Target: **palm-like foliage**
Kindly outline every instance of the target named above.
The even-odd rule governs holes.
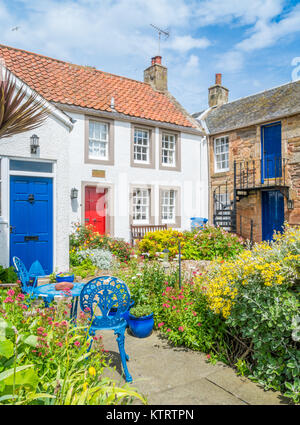
[[[5,73],[5,78],[0,81],[0,139],[12,136],[16,134],[31,130],[38,127],[42,124],[49,114],[49,111],[46,107],[44,102],[38,99],[38,94],[34,93],[27,97],[26,91],[23,85],[17,90],[15,79],[13,79],[12,74],[7,70]],[[1,77],[2,71],[0,67],[0,79]]]

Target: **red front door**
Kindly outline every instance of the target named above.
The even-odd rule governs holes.
[[[85,189],[85,225],[93,225],[94,229],[101,234],[105,234],[105,218],[106,213],[105,209],[106,205],[105,200],[105,191],[101,192],[96,192],[96,187],[88,186]]]

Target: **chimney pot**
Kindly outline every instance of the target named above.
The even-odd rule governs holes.
[[[218,85],[222,85],[222,75],[221,73],[217,73],[215,76],[215,84]]]
[[[161,64],[161,61],[162,57],[160,56],[156,56],[152,58],[151,61],[152,61],[151,65],[157,64]]]

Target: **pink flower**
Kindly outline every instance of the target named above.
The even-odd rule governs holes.
[[[167,287],[169,285],[168,281],[166,281],[164,282]]]
[[[162,322],[158,324],[158,326],[159,328],[163,326],[164,324],[164,322]]]
[[[163,291],[162,296],[166,296],[166,292],[164,292]]]
[[[87,307],[83,310],[86,312],[90,312],[91,311],[89,307]]]
[[[184,296],[183,295],[179,295],[178,298],[179,299],[184,299]]]
[[[19,300],[24,300],[25,299],[25,295],[21,293],[20,292],[17,296],[17,298],[21,299]]]
[[[173,310],[176,309],[176,306],[173,305],[172,308]]]
[[[181,332],[185,331],[184,330],[184,327],[183,326],[179,326],[178,330]]]
[[[62,342],[58,342],[57,345],[57,346],[62,347],[63,343],[62,345]]]
[[[167,332],[171,332],[171,329],[169,328],[165,331]]]
[[[166,287],[166,292],[168,292],[172,290],[172,287],[168,287],[170,286]]]
[[[207,354],[206,358],[207,356],[207,359],[210,359],[211,358],[210,354]]]
[[[60,325],[63,326],[67,326],[68,325],[67,320],[66,322],[65,320],[61,322]]]
[[[11,297],[7,297],[6,299],[5,297],[4,303],[13,303],[14,301]]]
[[[9,290],[8,291],[8,295],[10,296],[14,296],[15,295],[15,291],[11,289]]]
[[[201,323],[197,323],[197,327],[198,325],[199,327],[203,325]]]
[[[164,309],[165,308],[169,308],[170,306],[171,305],[164,303],[166,304],[163,304]]]
[[[192,313],[196,318],[197,314],[194,310]]]
[[[75,341],[74,344],[75,346],[79,347],[80,346],[80,342],[79,341]]]
[[[23,304],[25,305],[22,305],[22,309],[28,309],[27,305]]]

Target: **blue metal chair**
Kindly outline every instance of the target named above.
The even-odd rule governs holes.
[[[13,259],[14,269],[15,267],[16,272],[21,283],[21,289],[23,293],[28,294],[30,295],[30,299],[33,299],[37,298],[34,294],[35,288],[37,287],[38,279],[39,277],[43,277],[46,275],[39,275],[31,274],[27,271],[26,267],[22,261],[18,257],[14,256]],[[50,301],[52,300],[48,300],[48,302]]]
[[[91,316],[90,321],[89,335],[95,335],[96,330],[113,330],[115,335],[117,335],[117,340],[122,364],[125,376],[127,382],[132,382],[132,378],[128,371],[126,362],[129,358],[125,351],[125,331],[127,324],[126,320],[121,316],[128,310],[130,302],[130,294],[126,284],[121,280],[116,277],[110,276],[101,276],[88,282],[83,288],[80,295],[80,307],[82,311],[90,311]],[[116,310],[113,315],[109,314],[112,309]],[[90,350],[92,342],[91,342],[88,351]]]

